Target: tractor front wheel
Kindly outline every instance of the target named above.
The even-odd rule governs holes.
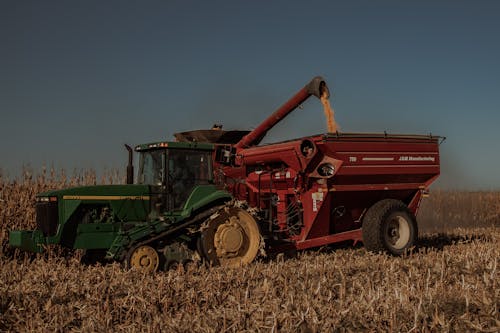
[[[363,219],[362,229],[363,241],[364,245],[368,250],[376,252],[384,251],[394,255],[401,255],[414,245],[415,245],[418,234],[417,223],[414,215],[402,201],[391,199],[386,199],[378,202],[368,209]]]

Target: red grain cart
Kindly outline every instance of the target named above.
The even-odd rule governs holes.
[[[386,251],[398,256],[414,245],[418,234],[416,216],[422,197],[427,193],[429,185],[440,175],[439,144],[443,138],[436,136],[345,133],[331,133],[311,136],[273,144],[257,145],[269,130],[311,95],[322,96],[328,89],[323,79],[316,77],[258,127],[233,143],[218,144],[215,158],[217,162],[215,170],[217,183],[228,190],[238,200],[245,201],[255,217],[268,248],[273,251],[288,249],[303,249],[350,240],[354,242],[362,241],[367,248],[374,251]]]

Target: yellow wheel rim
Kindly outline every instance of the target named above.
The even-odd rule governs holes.
[[[156,250],[150,246],[144,245],[146,246],[141,246],[135,249],[132,254],[130,258],[130,267],[138,269],[147,272],[154,272],[158,269],[159,265],[159,256]]]
[[[235,267],[252,262],[256,257],[259,251],[261,238],[258,226],[254,218],[247,212],[241,209],[232,209],[224,222],[218,226],[214,236],[214,245],[220,264],[227,267]]]

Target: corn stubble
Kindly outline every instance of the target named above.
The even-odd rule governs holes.
[[[7,229],[34,228],[34,211],[32,205],[36,192],[71,185],[96,183],[95,174],[88,172],[82,176],[69,177],[51,172],[36,177],[27,176],[16,182],[0,179],[0,238],[2,246],[0,256],[0,331],[102,331],[106,330],[192,332],[313,332],[406,331],[418,332],[435,331],[462,331],[497,332],[500,328],[500,290],[499,286],[500,228],[498,215],[484,224],[461,225],[468,228],[446,230],[446,220],[427,220],[438,216],[481,214],[492,216],[491,212],[470,212],[470,207],[463,207],[463,202],[489,203],[491,209],[497,207],[500,195],[492,193],[439,192],[424,204],[421,217],[426,231],[438,225],[442,233],[422,234],[419,248],[407,256],[400,258],[366,252],[363,248],[325,249],[303,252],[291,259],[278,258],[235,269],[193,267],[149,275],[121,268],[119,264],[84,266],[79,263],[79,252],[64,256],[56,248],[43,255],[31,256],[7,249]],[[116,175],[101,179],[101,183],[113,183],[120,177]]]

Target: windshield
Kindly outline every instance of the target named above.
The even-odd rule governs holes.
[[[213,184],[212,161],[211,151],[184,149],[157,149],[141,151],[139,157],[138,184],[158,186],[162,186],[161,191],[166,191],[168,194],[168,203],[165,203],[169,209],[181,209],[196,186]]]
[[[145,151],[140,153],[140,155],[138,181],[139,184],[157,185],[161,185],[163,181],[163,175],[165,155],[165,150],[152,150],[150,151]]]
[[[212,180],[211,159],[210,152],[179,149],[175,150],[170,150],[169,155],[169,174],[172,180],[190,179],[193,183],[200,184],[207,184]]]
[[[207,185],[212,182],[211,156],[210,152],[179,149],[171,149],[169,153],[168,165],[170,186],[173,197],[173,207],[177,209],[182,207],[196,185]]]

